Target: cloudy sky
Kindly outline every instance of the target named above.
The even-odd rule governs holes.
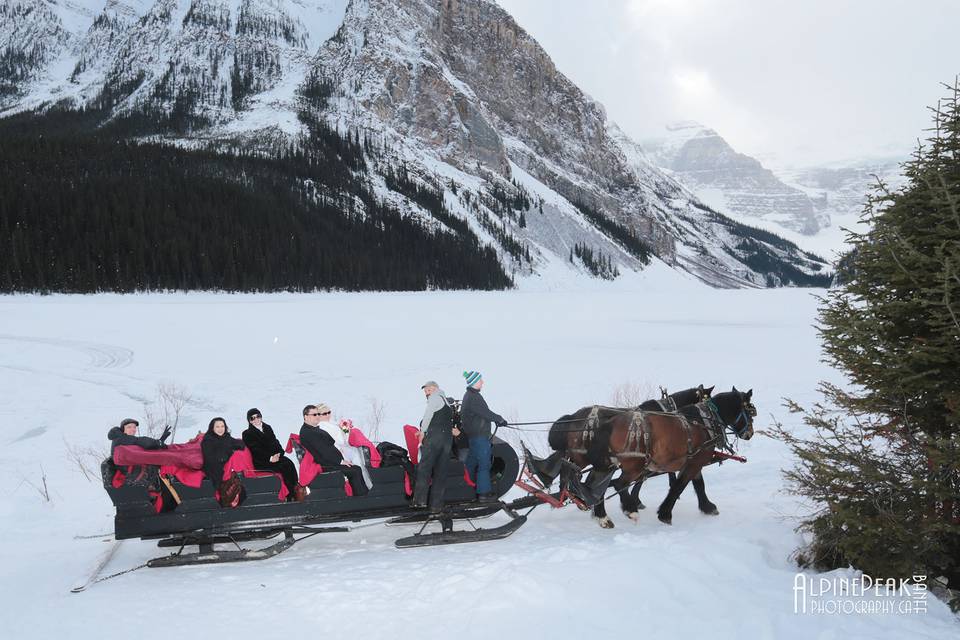
[[[607,107],[608,115],[635,138],[657,136],[667,122],[692,119],[714,128],[738,150],[778,165],[830,162],[859,157],[908,154],[930,122],[929,106],[945,93],[940,82],[952,82],[960,70],[960,0],[496,0],[547,50],[560,70]]]

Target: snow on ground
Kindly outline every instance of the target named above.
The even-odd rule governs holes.
[[[98,538],[74,539],[112,530],[112,504],[97,482],[88,482],[66,457],[65,446],[107,448],[106,431],[125,416],[143,417],[143,403],[154,397],[158,383],[175,383],[193,395],[178,442],[222,414],[238,436],[248,407],[257,406],[282,437],[299,427],[301,406],[323,400],[368,430],[371,397],[386,406],[380,437],[401,443],[400,425],[420,419],[423,402],[420,384],[435,377],[450,395],[463,393],[461,370],[478,368],[488,381],[484,393],[492,407],[514,421],[548,420],[587,404],[611,401],[615,387],[629,382],[653,390],[659,384],[675,390],[702,383],[753,390],[761,431],[775,418],[794,423],[781,406],[785,395],[810,405],[818,380],[840,378],[819,362],[813,293],[803,290],[711,290],[656,265],[640,275],[558,291],[534,279],[512,292],[348,293],[253,295],[186,294],[0,297],[0,484],[1,567],[0,626],[16,638],[181,637],[228,633],[229,637],[408,638],[477,637],[575,638],[641,632],[644,637],[789,638],[943,638],[957,636],[958,621],[941,602],[930,599],[926,615],[803,615],[794,613],[793,520],[801,506],[782,492],[780,469],[790,463],[782,445],[759,435],[739,448],[750,462],[709,468],[704,475],[719,517],[700,516],[692,493],[679,499],[672,527],[659,523],[653,511],[667,490],[663,478],[651,480],[641,494],[648,508],[633,525],[610,503],[616,529],[604,532],[579,510],[538,508],[514,536],[497,542],[400,551],[391,543],[411,530],[378,526],[312,538],[271,560],[231,565],[141,570],[95,585],[82,594],[71,594],[110,544]],[[105,573],[131,568],[166,552],[148,541],[124,541]],[[42,463],[52,498],[47,504],[27,481],[38,483]],[[543,432],[522,437],[545,453]]]

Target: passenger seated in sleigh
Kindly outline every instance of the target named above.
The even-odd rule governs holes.
[[[163,442],[169,435],[169,427],[159,439],[136,436],[137,422],[132,419],[123,420],[123,428],[115,427],[107,434],[113,442],[111,458],[104,462],[104,485],[119,488],[125,485],[139,485],[145,487],[158,513],[174,509],[181,501],[172,478],[189,487],[199,489],[205,477],[209,477],[214,490],[214,497],[224,506],[237,506],[243,500],[243,489],[238,474],[248,477],[279,475],[269,471],[258,471],[255,467],[250,451],[244,447],[242,442],[229,436],[229,430],[224,419],[219,417],[212,419],[206,433],[201,433],[186,443],[167,445]],[[281,482],[278,495],[280,502],[292,497],[285,483]],[[215,459],[223,464],[210,465],[210,461]],[[222,428],[223,436],[216,435]]]
[[[367,494],[372,485],[365,460],[358,447],[350,443],[362,443],[371,457],[371,466],[379,466],[379,454],[367,438],[347,420],[341,427],[331,421],[332,410],[325,404],[320,402],[319,405],[307,405],[303,410],[303,424],[299,432],[298,443],[304,450],[304,456],[301,461],[300,480],[301,484],[308,484],[320,472],[339,471],[345,475],[348,485],[348,495],[362,496]],[[288,450],[295,441],[292,435]],[[376,464],[372,463],[375,454]]]
[[[203,473],[216,489],[215,497],[222,507],[236,507],[243,501],[245,494],[238,467],[242,466],[238,460],[240,452],[245,449],[244,441],[232,437],[224,417],[215,417],[210,422],[201,442],[201,449],[203,456]]]
[[[214,498],[224,507],[238,507],[248,494],[243,484],[243,478],[254,478],[275,476],[281,479],[276,499],[282,502],[301,500],[305,493],[289,491],[285,475],[280,471],[258,468],[251,449],[246,445],[246,441],[232,437],[224,418],[216,417],[210,421],[206,432],[197,436],[192,442],[199,442],[203,456],[203,467],[200,473],[182,469],[169,469],[185,485],[199,489],[205,476],[210,481],[215,490]],[[260,418],[258,410],[254,421]],[[292,462],[284,458],[291,466]],[[294,487],[299,487],[294,480]]]
[[[165,442],[171,432],[169,425],[165,428],[160,438],[137,435],[139,422],[132,418],[125,418],[116,426],[109,429],[107,437],[111,442],[111,455],[102,465],[105,486],[116,488],[124,486],[144,486],[157,512],[174,508],[175,504],[159,476],[159,465],[156,460],[143,458],[138,452],[152,451],[156,452],[168,448]]]

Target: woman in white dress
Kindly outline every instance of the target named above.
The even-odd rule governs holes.
[[[320,421],[318,427],[330,435],[333,439],[337,448],[343,456],[345,461],[359,467],[362,473],[364,481],[368,488],[372,488],[373,484],[362,452],[359,447],[349,446],[349,434],[352,427],[352,421],[345,419],[336,424],[332,419],[332,411],[328,404],[322,403],[317,403],[317,411],[320,415]]]

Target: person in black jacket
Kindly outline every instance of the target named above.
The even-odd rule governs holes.
[[[304,501],[307,492],[298,482],[298,475],[294,462],[284,455],[283,448],[274,433],[270,425],[262,421],[262,413],[254,407],[247,411],[248,428],[242,434],[243,442],[250,451],[255,469],[280,473],[289,493],[287,500]]]
[[[335,445],[334,439],[327,433],[318,427],[322,415],[317,406],[311,404],[303,408],[303,424],[300,430],[300,443],[312,456],[315,462],[322,467],[323,472],[340,471],[344,473],[352,489],[353,496],[358,497],[367,494],[369,490],[365,483],[360,469],[345,459]]]
[[[169,437],[171,430],[169,426],[166,427],[159,439],[146,436],[138,436],[136,435],[139,424],[135,419],[127,418],[121,421],[120,426],[111,428],[108,433],[108,438],[111,442],[111,460],[116,446],[131,445],[138,446],[148,450],[161,449],[166,447],[165,440]]]
[[[166,448],[165,440],[169,437],[171,430],[168,425],[159,439],[146,436],[136,436],[139,424],[137,420],[131,418],[127,418],[121,421],[120,426],[111,428],[108,433],[108,438],[111,442],[111,455],[108,462],[116,469],[114,453],[117,446],[133,445],[149,450],[153,450]],[[176,507],[176,502],[164,484],[160,482],[158,473],[159,467],[155,465],[128,465],[121,468],[126,484],[145,486],[150,490],[159,492],[162,496],[162,511],[169,511]]]
[[[445,395],[436,382],[431,380],[427,382],[421,387],[426,397],[426,409],[421,424],[419,439],[421,444],[413,500],[411,506],[415,508],[426,508],[429,491],[431,513],[440,513],[443,509],[447,470],[454,436],[460,434],[454,425],[454,413],[447,401]]]
[[[481,393],[484,381],[480,373],[475,371],[463,372],[467,387],[461,406],[461,425],[468,438],[469,444],[469,452],[465,465],[471,476],[475,479],[478,501],[483,502],[496,502],[497,498],[492,492],[490,472],[492,448],[490,440],[491,436],[491,421],[501,427],[509,423],[501,416],[490,410]]]
[[[229,430],[224,418],[216,417],[211,420],[201,443],[201,449],[203,456],[203,470],[206,477],[210,480],[214,487],[218,488],[223,480],[223,473],[225,465],[235,451],[243,449],[245,445],[242,440],[231,437]]]

